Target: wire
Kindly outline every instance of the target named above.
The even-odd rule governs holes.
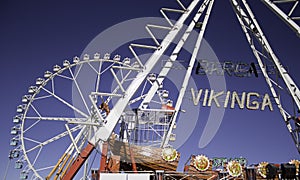
[[[96,149],[96,152],[91,163],[89,170],[90,173],[92,168],[92,167],[96,158],[96,155],[101,153],[98,151],[100,150]]]
[[[10,159],[8,160],[5,172],[3,179],[3,180],[7,180],[6,179],[8,172],[11,161],[12,158],[8,158]]]

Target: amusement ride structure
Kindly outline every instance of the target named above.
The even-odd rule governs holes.
[[[10,159],[16,159],[14,167],[21,170],[21,179],[97,179],[107,172],[134,171],[155,172],[156,170],[175,171],[180,155],[169,143],[177,138],[173,131],[176,127],[178,117],[182,111],[181,106],[196,59],[213,8],[214,0],[192,0],[187,6],[179,0],[176,0],[179,8],[162,8],[160,12],[166,20],[167,26],[147,24],[146,29],[153,41],[153,44],[147,44],[130,43],[129,48],[132,58],[123,58],[119,55],[112,55],[108,53],[101,55],[96,53],[93,57],[86,54],[82,57],[74,57],[72,62],[65,60],[62,65],[55,65],[51,71],[46,71],[43,77],[36,79],[35,85],[29,87],[28,94],[22,97],[22,104],[17,107],[17,114],[13,119],[14,125],[11,130],[13,137],[10,144],[13,148],[9,155]],[[272,95],[298,151],[300,154],[300,141],[299,136],[300,119],[298,115],[300,108],[300,93],[299,89],[273,51],[246,0],[230,0],[234,11],[266,81],[271,91]],[[164,81],[193,30],[197,29],[198,35],[176,99],[169,99],[169,90],[164,86]],[[294,30],[300,38],[299,17],[293,15],[298,6],[299,0],[261,0]],[[217,177],[214,172],[208,170],[210,162],[205,156],[193,156],[191,166],[187,170],[195,173],[202,172],[201,178],[194,174],[194,178],[212,179]],[[294,102],[295,109],[285,109],[280,93],[284,89]],[[230,162],[228,170],[230,175],[234,177],[241,176],[241,165],[235,162]],[[274,64],[281,78],[274,78],[267,71],[266,67],[268,63]],[[138,55],[144,50],[153,50],[152,55],[145,60]],[[155,35],[154,30],[166,33],[164,39],[160,40]],[[169,17],[168,13],[177,13],[181,16],[174,22]],[[159,62],[163,65],[158,73],[153,73],[153,69]],[[92,170],[95,174],[90,174],[92,165],[100,162],[100,168]],[[280,9],[281,5],[287,3],[292,4],[291,9]],[[111,87],[102,85],[107,80],[114,82]],[[162,56],[168,54],[168,61],[161,63]],[[86,81],[93,82],[93,87],[84,85]],[[178,43],[173,41],[180,35]],[[183,177],[178,173],[173,177]],[[183,24],[188,24],[187,28],[183,28]],[[158,179],[164,175],[157,175]],[[90,78],[85,79],[88,73]],[[202,175],[205,170],[208,174]],[[49,112],[49,107],[54,111]]]

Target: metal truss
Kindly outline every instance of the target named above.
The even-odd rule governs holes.
[[[300,37],[300,13],[299,15],[300,9],[299,0],[263,0],[261,1],[265,4],[276,14],[286,23],[290,26],[289,27],[295,31],[298,37]],[[285,7],[287,5],[290,7]],[[298,14],[295,13],[298,12]]]
[[[288,93],[291,97],[299,112],[300,106],[300,93],[299,89],[277,57],[273,51],[271,47],[261,29],[250,7],[245,0],[238,1],[236,0],[231,0],[234,9],[237,17],[242,28],[246,36],[248,42],[256,58],[266,80],[267,84],[268,84],[276,104],[279,109],[281,114],[292,137],[298,151],[300,154],[300,149],[299,128],[300,124],[298,118],[295,117],[295,114],[287,112],[289,111],[284,108],[282,104],[282,99],[278,91],[279,90],[283,90],[286,88]],[[279,75],[283,82],[283,85],[279,85],[279,83],[268,75],[266,66],[265,65],[266,62],[270,62],[274,64],[278,71]]]
[[[130,44],[129,48],[140,66],[139,72],[137,73],[136,78],[133,79],[127,89],[122,88],[122,84],[118,83],[123,92],[122,97],[119,98],[116,104],[113,108],[111,113],[106,117],[107,122],[104,126],[100,127],[98,131],[95,136],[91,140],[91,144],[97,144],[98,140],[107,141],[113,131],[119,120],[123,112],[131,99],[138,89],[139,87],[146,78],[165,51],[167,50],[169,46],[181,29],[185,21],[189,16],[194,8],[195,8],[199,1],[200,0],[196,0],[191,2],[190,7],[186,8],[178,10],[179,9],[162,8],[161,11],[163,15],[167,21],[169,25],[169,32],[161,43],[158,43],[158,46],[154,46],[139,44]],[[143,64],[136,52],[135,48],[140,48],[153,49],[154,51],[153,55]],[[182,15],[174,25],[168,17],[165,12],[173,12],[182,13]],[[157,42],[156,38],[151,35],[153,33],[150,33],[151,37]],[[179,7],[183,8],[182,6]]]
[[[88,146],[82,150],[71,166],[70,169],[62,179],[72,179],[88,157],[91,152],[97,144],[108,140],[122,116],[127,105],[134,101],[133,97],[141,85],[147,78],[156,64],[157,64],[162,56],[169,48],[169,46],[174,40],[181,30],[185,22],[191,15],[201,0],[193,0],[187,8],[182,4],[180,0],[177,0],[180,9],[162,8],[160,11],[167,22],[169,26],[153,25],[146,25],[146,29],[156,45],[151,45],[132,43],[129,48],[135,59],[135,67],[115,66],[111,68],[111,72],[118,86],[115,92],[106,95],[108,100],[111,95],[118,99],[114,106],[104,120],[102,125],[98,129],[90,140]],[[195,14],[188,28],[182,36],[180,41],[170,57],[171,61],[168,61],[164,66],[169,68],[163,68],[160,74],[167,74],[168,70],[173,64],[186,39],[187,39],[205,10],[209,5],[204,21],[204,26],[202,25],[195,47],[195,49],[192,55],[190,65],[192,66],[187,71],[183,84],[175,109],[178,113],[187,84],[189,78],[191,74],[192,67],[195,63],[196,56],[200,47],[204,32],[214,0],[205,0]],[[126,88],[123,80],[118,77],[114,70],[115,68],[128,70],[130,72],[135,72],[136,76],[131,81],[129,85]],[[144,64],[137,52],[137,48],[154,50],[153,54],[150,57]],[[163,40],[160,43],[151,30],[154,28],[169,31]],[[170,138],[172,130],[175,124],[175,119],[173,114],[173,119],[168,128],[168,133],[164,135],[164,142],[167,142]],[[182,14],[174,25],[166,13],[178,13]],[[91,95],[95,95],[94,99],[98,99],[99,94],[102,98],[106,93],[96,92]],[[153,93],[157,92],[158,87],[154,87]],[[151,84],[158,86],[159,82]],[[96,101],[92,102],[96,108]],[[89,98],[93,101],[93,96]],[[161,80],[166,76],[158,76],[163,77]],[[97,112],[98,115],[101,112]]]

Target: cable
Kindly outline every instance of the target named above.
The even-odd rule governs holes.
[[[6,179],[8,172],[8,171],[11,161],[12,158],[9,158],[6,168],[5,173],[3,179],[3,180],[7,180]]]
[[[89,171],[90,173],[94,162],[96,158],[96,155],[101,153],[98,151],[100,150],[96,149],[96,152],[90,166]]]

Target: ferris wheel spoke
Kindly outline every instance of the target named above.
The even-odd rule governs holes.
[[[24,128],[23,133],[26,133],[28,131],[40,122],[40,120],[39,120],[35,122],[25,129]]]
[[[48,98],[51,98],[53,96],[51,95],[48,95],[44,96],[34,97],[33,100],[36,100],[34,101],[39,100],[40,100]]]
[[[72,122],[78,122],[78,123],[86,121],[86,118],[78,118],[62,117],[42,117],[41,115],[33,105],[32,104],[30,105],[37,115],[38,116],[28,116],[24,117],[24,119],[29,120],[35,120],[36,122],[32,124],[28,127],[25,130],[24,128],[24,133],[25,133],[40,122],[41,120],[46,121],[55,121]]]
[[[74,83],[79,94],[81,99],[84,104],[85,108],[86,108],[87,112],[89,112],[89,108],[84,97],[80,87],[76,79],[75,78],[75,77],[70,67],[69,70],[69,71],[72,77]]]
[[[37,115],[37,116],[41,117],[41,115],[35,106],[31,103],[30,106]]]
[[[114,64],[113,62],[111,65],[110,65],[101,72],[100,71],[100,75],[106,72],[112,68]]]
[[[50,143],[54,142],[70,134],[69,133],[68,131],[67,131],[65,131],[61,133],[43,142],[37,143],[39,144],[27,150],[26,149],[26,153],[28,153],[40,147],[42,147],[49,144]],[[80,125],[76,126],[70,129],[70,132],[74,132],[82,128],[82,127],[83,126]]]
[[[78,118],[62,117],[32,117],[26,116],[28,117],[24,117],[27,119],[34,120],[41,120],[56,121],[71,122],[78,122],[78,123],[86,121],[86,118]]]
[[[58,74],[57,76],[62,78],[65,79],[69,80],[73,80],[73,78],[71,77],[65,76],[67,75]]]
[[[66,123],[65,126],[69,135],[70,138],[73,145],[73,146],[79,155],[79,152],[80,154],[79,148],[78,148],[75,140],[69,127]]]
[[[39,149],[37,154],[32,163],[33,167],[34,166],[40,155],[43,148],[43,147],[43,146],[39,148],[41,149]]]
[[[97,76],[96,83],[95,92],[99,92],[99,87],[100,83],[101,73],[100,74],[102,67],[103,64],[101,60],[99,63],[98,71],[97,72]]]
[[[23,139],[37,144],[41,144],[42,143],[36,140],[34,140],[32,139],[27,137],[23,137]]]
[[[67,106],[83,116],[84,117],[88,118],[89,116],[83,112],[72,105],[60,97],[55,94],[53,93],[55,92],[51,92],[47,89],[45,88],[41,88],[44,90],[48,93],[52,95],[53,95],[54,99],[55,98]]]
[[[61,166],[65,166],[67,162],[71,156],[71,155],[74,151],[75,150],[74,143],[71,143],[65,151],[61,157],[56,164],[56,165],[49,167],[53,170],[49,173],[48,177],[51,177],[53,174],[58,168],[62,163],[63,165]],[[83,146],[86,139],[81,137],[85,137],[87,132],[87,126],[84,126],[79,132],[74,139],[75,143],[79,143],[78,149],[81,149]],[[80,144],[80,140],[82,141]],[[60,167],[63,168],[65,167]]]
[[[70,144],[61,157],[57,162],[52,164],[48,166],[46,166],[35,168],[35,172],[39,173],[48,172],[47,175],[46,179],[49,179],[55,174],[54,180],[60,177],[62,177],[66,170],[73,161],[73,160],[77,153],[78,155],[78,151],[74,151],[76,148],[81,149],[84,145],[87,139],[86,137],[86,133],[88,133],[87,126],[83,126],[79,132],[74,138],[74,140],[76,144],[72,143]],[[78,147],[77,145],[78,142]],[[73,158],[72,156],[73,153]]]
[[[88,113],[89,111],[89,109],[87,104],[84,98],[80,87],[79,86],[79,85],[73,74],[73,73],[69,67],[69,70],[72,76],[72,79],[79,93],[83,103],[84,103],[85,107],[87,111]]]
[[[75,139],[74,137],[76,143],[78,143],[80,139],[80,138],[85,137],[82,139],[82,143],[80,144],[79,145],[79,149],[81,149],[84,143],[84,141],[87,139],[85,138],[86,136],[87,131],[88,133],[87,126],[83,126],[83,127],[76,136]],[[65,152],[66,153],[72,154],[71,153],[73,152],[74,148],[73,144],[71,143]]]
[[[97,74],[101,71],[97,70],[90,62],[88,64],[89,66],[92,70],[93,71]],[[100,68],[100,70],[101,70],[101,69]]]
[[[51,79],[51,89],[53,93],[48,93],[51,95],[53,95],[55,92],[55,88],[54,79]],[[50,91],[49,90],[49,92],[50,92]]]
[[[86,135],[87,131],[88,133],[87,127],[89,126],[84,126],[76,136],[74,139],[75,143],[76,143],[80,144],[78,146],[73,144],[72,142],[63,154],[58,160],[57,163],[53,166],[45,167],[50,171],[47,176],[46,179],[49,179],[55,174],[54,180],[55,179],[60,176],[62,177],[67,169],[69,168],[71,162],[72,164],[73,160],[78,152],[77,150],[74,154],[74,150],[77,149],[81,149],[86,141],[87,140]],[[73,153],[73,158],[72,156]]]
[[[43,167],[36,169],[36,172],[39,172],[51,169],[55,166],[53,165],[51,166]]]
[[[121,79],[125,78],[124,77],[123,68],[122,70],[123,66],[122,67],[120,63],[118,66],[113,66],[113,68],[120,68],[120,69],[119,73],[120,72]]]
[[[132,70],[130,70],[122,79],[120,82],[122,84],[125,82],[128,77],[132,72]],[[116,94],[117,92],[120,88],[121,87],[117,86],[116,87],[112,92],[112,94]],[[107,103],[111,100],[112,96],[109,96],[107,100]]]
[[[141,92],[140,96],[143,96],[144,93],[146,88],[147,82],[146,80],[145,82]]]
[[[76,71],[75,72],[75,76],[74,76],[76,80],[81,71],[83,66],[83,64],[79,64],[81,65],[78,65],[78,67]]]

